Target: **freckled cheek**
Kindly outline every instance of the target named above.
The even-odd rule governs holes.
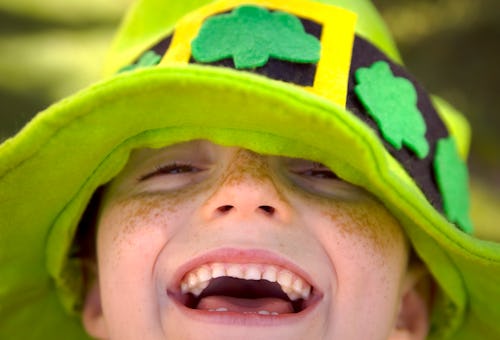
[[[149,202],[134,202],[126,204],[119,204],[108,209],[102,214],[98,228],[98,259],[100,264],[105,264],[117,270],[122,267],[130,271],[135,265],[139,268],[152,268],[155,259],[173,232],[171,226],[176,214],[162,205],[156,205]]]
[[[383,314],[392,315],[397,303],[397,294],[399,290],[399,286],[404,274],[408,250],[406,241],[401,228],[396,220],[378,202],[364,201],[357,202],[331,202],[322,206],[317,215],[323,222],[320,233],[323,245],[330,257],[336,276],[337,285],[335,293],[335,305],[344,311],[346,316],[355,314],[358,319],[378,320],[382,323],[386,323]]]
[[[381,204],[371,199],[367,199],[354,202],[331,202],[324,204],[319,214],[323,216],[325,221],[324,232],[330,234],[329,238],[338,243],[337,246],[343,245],[353,250],[356,256],[367,256],[371,258],[386,262],[387,258],[397,253],[405,252],[406,246],[406,241],[401,228],[399,224]]]

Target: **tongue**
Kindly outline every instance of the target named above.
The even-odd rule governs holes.
[[[228,312],[249,313],[257,313],[260,311],[266,311],[271,313],[275,312],[280,314],[293,313],[293,307],[290,302],[277,298],[258,298],[248,299],[223,296],[208,296],[201,299],[197,307],[199,309],[207,310],[211,309],[215,310],[219,308],[226,308]]]

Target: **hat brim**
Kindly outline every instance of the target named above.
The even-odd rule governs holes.
[[[401,222],[415,249],[426,263],[444,293],[438,302],[440,311],[439,334],[461,328],[455,339],[491,338],[499,335],[494,327],[500,316],[497,305],[500,294],[496,281],[500,275],[500,251],[498,245],[475,239],[461,232],[433,208],[401,166],[390,156],[374,131],[345,109],[296,86],[274,81],[248,73],[213,67],[191,65],[185,66],[145,69],[120,75],[91,87],[54,105],[37,116],[17,136],[0,146],[0,208],[2,231],[0,242],[2,287],[0,298],[5,307],[0,312],[0,329],[9,329],[8,335],[28,339],[30,334],[43,334],[47,329],[40,326],[35,333],[25,326],[40,318],[47,319],[46,326],[64,323],[56,319],[66,317],[61,306],[72,309],[79,297],[79,268],[67,259],[79,220],[94,191],[115,176],[126,163],[130,150],[142,147],[158,147],[193,139],[206,139],[225,145],[237,145],[261,153],[313,159],[328,165],[342,178],[374,193]],[[85,337],[78,323],[73,320],[69,332]],[[61,338],[68,338],[67,333],[60,332]],[[56,303],[56,292],[62,304]]]

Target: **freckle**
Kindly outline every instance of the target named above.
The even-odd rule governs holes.
[[[260,182],[264,181],[269,179],[270,174],[268,162],[265,160],[265,156],[260,155],[254,152],[245,149],[241,149],[236,152],[230,162],[230,166],[223,176],[222,181],[220,181],[232,185],[237,185],[247,178],[250,177]]]
[[[223,185],[238,185],[251,178],[255,186],[258,187],[266,183],[270,183],[276,191],[279,200],[283,202],[287,201],[282,191],[280,186],[275,183],[276,179],[274,178],[268,161],[265,155],[262,155],[246,149],[239,149],[234,155],[230,161],[230,165],[224,172],[217,181],[214,186],[215,190]]]
[[[333,221],[338,228],[336,229],[343,238],[355,238],[363,242],[363,248],[366,254],[373,252],[384,255],[389,253],[390,249],[394,247],[395,242],[399,242],[402,240],[397,235],[403,233],[395,220],[385,209],[381,204],[371,199],[358,202],[336,202],[327,199],[323,204],[328,208],[323,211],[323,214]]]
[[[124,198],[116,201],[114,209],[120,213],[120,224],[118,231],[113,237],[113,242],[120,242],[120,237],[150,228],[159,226],[165,228],[169,218],[176,213],[178,209],[183,203],[190,202],[199,192],[206,191],[211,184],[202,182],[198,185],[194,184],[178,190],[155,192],[146,192]]]

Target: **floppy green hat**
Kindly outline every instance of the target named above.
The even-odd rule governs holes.
[[[374,193],[401,222],[414,248],[429,268],[439,287],[432,320],[431,339],[495,339],[500,337],[500,289],[496,279],[500,277],[500,246],[473,238],[468,212],[467,173],[464,161],[468,146],[468,128],[464,119],[442,100],[429,96],[402,66],[394,44],[372,5],[365,1],[332,0],[328,1],[276,0],[179,1],[143,0],[131,9],[111,50],[106,67],[107,79],[56,104],[39,114],[17,135],[0,146],[0,338],[36,339],[41,338],[87,339],[78,319],[83,287],[80,258],[73,256],[74,238],[82,215],[95,190],[115,176],[126,163],[130,150],[143,147],[159,147],[182,141],[204,138],[225,145],[237,145],[262,153],[314,159],[328,165],[341,177]]]

